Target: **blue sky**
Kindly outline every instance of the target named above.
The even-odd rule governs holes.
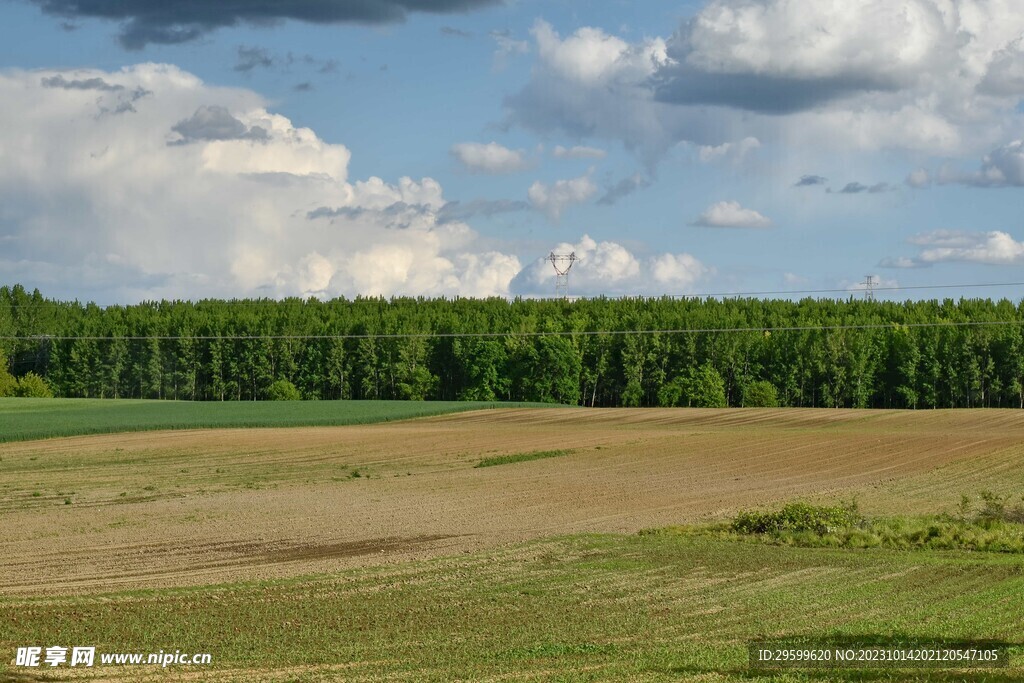
[[[710,0],[698,2],[537,2],[530,0],[392,0],[371,5],[391,13],[354,17],[350,0],[325,0],[305,14],[293,2],[221,3],[197,16],[185,0],[0,0],[0,281],[40,288],[46,295],[113,303],[160,297],[396,295],[539,296],[554,294],[554,272],[542,259],[551,251],[575,250],[583,258],[573,271],[571,293],[580,295],[677,294],[835,289],[854,291],[868,273],[884,288],[1023,281],[1024,249],[1020,196],[1024,181],[1024,20],[1008,0]],[[907,290],[882,293],[891,298],[988,295],[1020,298],[1018,286],[987,289]]]

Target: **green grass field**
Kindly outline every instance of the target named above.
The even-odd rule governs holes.
[[[329,426],[374,423],[490,408],[539,407],[546,404],[471,402],[364,401],[200,402],[137,400],[59,399],[0,398],[0,442],[94,434],[169,429]]]
[[[555,538],[477,554],[283,581],[103,595],[85,598],[0,599],[0,652],[26,645],[94,644],[99,652],[179,650],[212,653],[214,666],[201,672],[211,680],[364,681],[374,680],[655,681],[1018,681],[1024,679],[1020,659],[1024,637],[1024,566],[1018,558],[993,553],[933,552],[779,547],[673,535],[589,535]],[[795,636],[834,637],[851,641],[905,638],[945,640],[990,638],[1014,644],[1012,668],[965,673],[920,670],[760,673],[748,669],[745,643],[754,638]],[[128,667],[107,667],[95,672],[128,677]]]

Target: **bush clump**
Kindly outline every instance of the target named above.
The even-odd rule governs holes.
[[[52,398],[54,393],[47,381],[42,377],[30,371],[20,378],[16,378],[9,372],[7,356],[0,349],[0,398],[9,397]]]
[[[937,550],[961,550],[1024,554],[1024,498],[1016,505],[1009,496],[986,492],[981,492],[978,506],[970,496],[963,496],[955,514],[944,514],[919,517],[889,517],[869,520],[861,516],[855,503],[831,507],[792,503],[775,512],[745,511],[736,516],[728,527],[720,527],[717,532],[729,538],[754,538],[768,543],[803,547],[886,548],[900,550],[924,549]]]
[[[842,529],[862,527],[866,520],[860,515],[855,503],[837,506],[816,506],[799,502],[788,504],[777,512],[743,511],[733,520],[731,527],[733,532],[745,534],[768,534],[784,532],[811,532],[817,534],[830,534]]]
[[[771,382],[765,381],[757,381],[747,386],[743,392],[743,407],[750,407],[774,408],[779,406],[778,393],[776,388]]]
[[[286,380],[279,380],[271,384],[268,390],[268,399],[274,401],[296,401],[301,400],[301,393],[295,385]]]
[[[957,519],[964,522],[969,522],[986,527],[1003,522],[1024,524],[1024,495],[1017,504],[1011,505],[1012,497],[1006,494],[998,494],[987,490],[980,493],[980,509],[974,510],[974,500],[969,496],[963,495],[957,509]]]
[[[7,372],[5,368],[0,367],[0,398],[16,396],[16,393],[18,384],[15,378]]]
[[[15,395],[19,397],[34,398],[53,398],[53,392],[46,380],[42,377],[32,372],[29,372],[17,380],[17,386],[15,390]]]

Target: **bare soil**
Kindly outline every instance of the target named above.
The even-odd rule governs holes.
[[[91,593],[130,588],[194,585],[311,574],[464,552],[558,534],[581,532],[635,532],[643,528],[723,518],[741,508],[794,499],[836,500],[857,495],[867,512],[951,512],[962,493],[1020,490],[1024,481],[1024,411],[942,411],[550,409],[489,411],[379,425],[320,428],[179,431],[93,436],[0,445],[0,595]],[[473,468],[483,457],[569,449],[565,456],[486,468]]]

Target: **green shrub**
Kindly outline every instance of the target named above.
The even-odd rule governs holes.
[[[679,406],[686,391],[687,382],[682,378],[678,377],[661,385],[658,390],[658,405],[664,407],[672,407]]]
[[[775,512],[747,511],[740,513],[728,527],[718,527],[716,532],[731,538],[754,538],[773,544],[804,547],[883,548],[902,550],[916,549],[977,551],[1024,554],[1024,506],[1009,507],[1010,496],[983,492],[981,496],[982,508],[975,514],[970,514],[973,507],[970,497],[963,496],[956,515],[934,515],[922,517],[896,517],[867,520],[859,514],[856,503],[832,507],[814,506],[803,503],[792,503]]]
[[[963,495],[957,509],[957,520],[987,526],[1000,522],[1007,522],[1024,524],[1024,496],[1018,503],[1011,507],[1011,496],[1007,494],[1000,495],[989,491],[981,491],[980,496],[982,507],[973,515],[974,505],[971,497]]]
[[[723,408],[728,406],[727,402],[724,381],[719,372],[710,364],[706,364],[694,373],[689,389],[689,397],[692,405],[696,407],[711,408]]]
[[[49,385],[45,379],[32,372],[29,372],[18,380],[15,395],[20,397],[37,398],[53,398],[53,393]]]
[[[980,495],[983,503],[983,507],[978,516],[979,521],[986,522],[1001,520],[1005,519],[1006,511],[1006,504],[1009,496],[1001,495],[988,491],[982,491]]]
[[[301,394],[295,385],[288,381],[282,379],[275,382],[269,387],[267,395],[269,400],[276,401],[296,401],[301,400]]]
[[[16,393],[18,384],[16,379],[6,371],[6,368],[0,368],[0,398],[16,396]]]
[[[810,532],[816,534],[827,534],[843,529],[862,526],[865,521],[858,511],[855,503],[842,506],[815,506],[799,502],[786,505],[778,512],[743,511],[733,521],[731,527],[734,532],[745,534],[766,534],[782,532]]]
[[[1022,497],[1021,503],[1018,503],[1013,509],[1006,511],[1004,519],[1006,521],[1019,524],[1024,524],[1024,497]]]
[[[771,382],[765,381],[757,381],[747,386],[743,392],[743,407],[758,407],[771,408],[778,407],[778,393],[776,387]]]

